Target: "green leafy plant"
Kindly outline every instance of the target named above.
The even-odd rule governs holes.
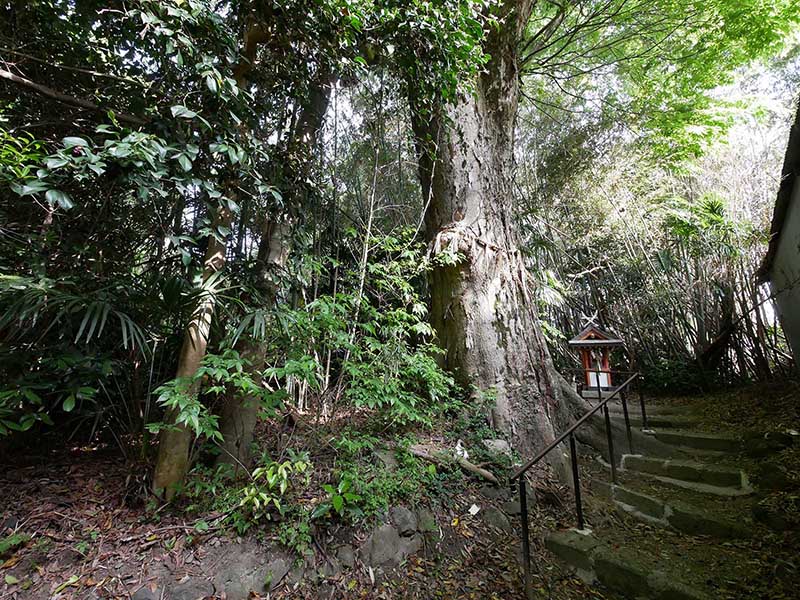
[[[412,232],[404,231],[394,235],[377,236],[369,241],[375,248],[373,257],[365,267],[363,287],[358,269],[347,270],[342,275],[341,291],[334,295],[321,295],[298,310],[283,310],[277,315],[285,333],[276,345],[284,352],[284,359],[266,370],[264,374],[277,380],[291,379],[306,383],[311,391],[322,393],[325,380],[338,385],[337,395],[351,406],[376,412],[391,423],[400,426],[412,423],[430,424],[432,415],[443,407],[456,388],[453,378],[441,368],[437,361],[441,351],[432,341],[433,331],[427,321],[427,309],[416,284],[423,281],[431,266],[425,257],[423,245],[412,241]],[[348,243],[361,242],[352,236]]]
[[[0,557],[4,557],[11,552],[29,541],[31,537],[26,534],[18,533],[14,533],[0,540]]]
[[[312,540],[310,519],[306,511],[302,511],[293,519],[288,519],[280,523],[277,531],[278,539],[281,544],[297,553],[298,555],[302,556],[309,550]]]
[[[251,481],[240,492],[241,498],[239,502],[239,507],[249,520],[254,522],[263,518],[269,520],[273,509],[282,514],[284,508],[282,502],[285,495],[293,482],[297,484],[307,484],[311,464],[305,460],[287,461],[280,463],[271,461],[256,468],[251,475]]]
[[[325,501],[319,504],[311,515],[312,519],[328,516],[332,513],[336,513],[341,517],[346,517],[351,520],[355,520],[364,515],[360,507],[360,503],[362,499],[360,495],[352,491],[353,483],[348,475],[344,474],[336,485],[324,484],[322,488],[328,496]]]
[[[192,377],[181,377],[167,382],[155,390],[160,405],[176,413],[175,420],[176,424],[183,424],[194,430],[195,434],[217,442],[222,441],[222,436],[219,430],[219,417],[210,410],[207,403],[200,398],[198,393],[202,386],[203,393],[209,396],[218,396],[228,392],[242,395],[259,404],[263,413],[271,415],[280,404],[283,394],[271,392],[256,382],[248,368],[250,364],[233,349],[225,349],[221,354],[207,353],[201,365]],[[170,426],[161,423],[151,423],[148,428],[154,433]]]

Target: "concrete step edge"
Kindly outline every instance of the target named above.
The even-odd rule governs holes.
[[[742,451],[743,447],[742,440],[734,435],[690,431],[679,429],[662,429],[657,427],[648,431],[648,435],[651,435],[663,443],[698,450],[714,452],[737,453]]]
[[[620,463],[621,470],[647,477],[651,477],[668,484],[710,494],[725,496],[737,496],[752,493],[752,488],[744,471],[738,469],[707,464],[693,461],[673,459],[650,458],[641,455],[623,454]]]
[[[573,530],[551,532],[545,539],[545,546],[560,559],[576,569],[578,576],[589,584],[598,582],[610,589],[632,597],[645,597],[657,600],[704,600],[709,597],[703,592],[675,580],[662,571],[650,569],[636,562],[635,553],[617,548],[613,549],[587,530]]]
[[[696,419],[692,419],[681,417],[659,416],[652,416],[648,415],[648,427],[659,428],[679,429],[691,427],[697,425],[700,421]],[[631,413],[629,416],[630,423],[632,427],[641,428],[643,423],[640,415]],[[611,412],[610,417],[616,422],[624,424],[624,413]]]
[[[590,487],[606,496],[619,510],[641,521],[658,526],[671,528],[691,536],[699,535],[713,537],[719,539],[740,539],[752,537],[752,530],[738,523],[714,517],[702,509],[686,502],[666,501],[617,484],[592,480]]]

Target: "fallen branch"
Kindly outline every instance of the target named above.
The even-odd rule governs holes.
[[[438,465],[445,464],[454,461],[463,469],[468,472],[478,476],[496,485],[500,485],[499,481],[494,474],[474,464],[462,457],[454,455],[442,450],[432,449],[428,447],[420,445],[414,445],[409,448],[409,452],[414,456]]]

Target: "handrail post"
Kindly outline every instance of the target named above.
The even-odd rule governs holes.
[[[627,402],[627,393],[624,389],[620,394],[624,417],[629,450],[630,454],[635,454],[634,448],[633,439]]]
[[[574,434],[570,432],[569,436],[574,488],[578,525],[578,529],[583,530],[584,528],[584,520],[583,516],[581,496],[579,475],[577,458],[577,454]]]
[[[513,484],[515,480],[520,487],[519,493],[523,543],[523,563],[526,598],[532,600],[532,589],[530,557],[530,535],[528,523],[527,489],[525,481],[525,474],[530,468],[569,438],[570,451],[578,529],[583,530],[585,526],[582,504],[578,458],[574,432],[597,413],[602,408],[604,412],[613,482],[617,483],[616,468],[614,457],[613,437],[610,420],[609,402],[619,394],[622,398],[629,444],[633,448],[626,401],[624,394],[626,388],[636,380],[641,380],[641,374],[635,372],[619,386],[610,392],[608,398],[602,400],[602,389],[600,385],[599,371],[585,369],[586,376],[595,371],[597,375],[598,394],[601,402],[589,410],[570,427],[558,436],[534,457],[519,467],[511,477],[513,492]],[[640,388],[639,392],[643,413],[643,422],[646,422],[643,397]]]
[[[525,595],[528,600],[533,600],[532,590],[530,555],[530,547],[528,517],[527,495],[525,475],[521,475],[517,481],[519,488],[520,511],[522,530],[522,541],[524,580]]]
[[[608,395],[610,396],[599,405],[592,408],[581,417],[568,429],[560,435],[543,450],[533,458],[518,468],[514,473],[511,478],[513,480],[517,479],[547,454],[556,448],[564,441],[579,427],[594,415],[620,392],[620,388]],[[619,387],[622,388],[629,385],[638,377],[638,374],[634,374]]]
[[[644,397],[642,387],[641,375],[639,374],[637,377],[637,383],[642,419],[642,429],[649,429],[648,425],[647,420]]]
[[[613,442],[613,436],[611,426],[610,415],[607,402],[603,407],[604,409],[605,425],[606,429],[608,446],[612,480],[614,484],[618,484],[617,477]]]

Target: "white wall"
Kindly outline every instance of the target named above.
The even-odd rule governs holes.
[[[796,363],[800,368],[800,176],[795,181],[793,193],[781,231],[777,251],[774,258],[770,272],[771,285],[773,293],[777,293],[776,302],[780,319],[787,339],[792,349]]]

